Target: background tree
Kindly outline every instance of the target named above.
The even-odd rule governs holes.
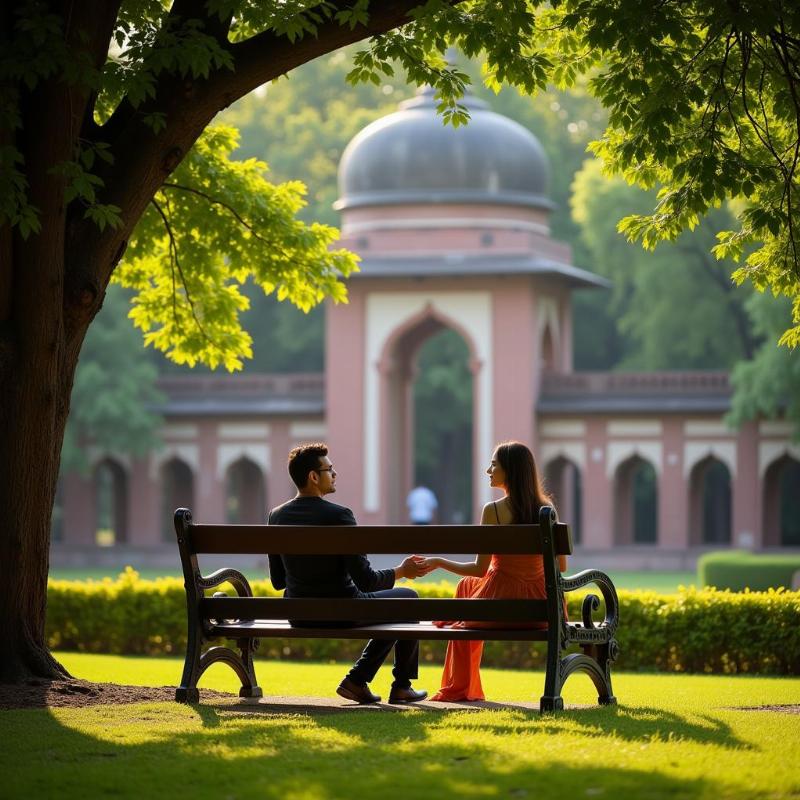
[[[731,380],[735,390],[728,422],[737,427],[747,420],[765,417],[784,416],[793,422],[795,439],[800,441],[800,360],[796,353],[784,348],[776,348],[773,344],[776,335],[785,328],[791,316],[791,302],[786,298],[774,298],[766,293],[752,295],[746,302],[746,309],[752,321],[753,328],[762,341],[751,360],[739,362],[733,369]]]
[[[76,371],[72,395],[72,408],[66,428],[61,458],[61,470],[84,470],[88,465],[86,447],[87,441],[109,452],[142,455],[159,445],[158,431],[163,419],[151,409],[166,399],[156,388],[157,368],[149,354],[142,346],[141,336],[126,317],[131,302],[126,291],[114,284],[108,288],[103,308],[97,316],[85,339]]]
[[[587,160],[574,179],[571,207],[591,268],[614,281],[609,297],[604,293],[591,293],[575,318],[576,355],[579,367],[598,351],[583,346],[594,338],[599,320],[612,321],[617,335],[612,339],[617,350],[605,354],[608,365],[618,369],[648,370],[671,369],[709,369],[730,368],[739,360],[753,356],[756,338],[743,305],[749,292],[745,287],[736,287],[730,278],[731,264],[715,260],[710,252],[718,232],[731,225],[731,217],[726,208],[712,210],[698,227],[651,252],[632,245],[616,230],[618,216],[640,214],[653,203],[653,193],[631,186],[621,179],[604,177],[600,160]]]

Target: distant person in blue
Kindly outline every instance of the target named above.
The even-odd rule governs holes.
[[[394,569],[373,570],[365,555],[283,555],[269,554],[270,579],[276,589],[284,589],[284,597],[415,598],[418,594],[410,588],[393,588],[398,578],[416,578],[429,571],[420,567],[422,556],[410,556]],[[298,490],[295,497],[269,513],[268,523],[272,525],[357,525],[351,509],[329,502],[323,496],[336,492],[336,472],[328,456],[328,447],[323,443],[296,446],[289,454],[288,467],[290,475]],[[370,640],[359,658],[337,689],[338,695],[361,704],[377,703],[381,698],[371,692],[368,685],[393,647],[395,652],[393,673],[394,679],[389,696],[389,703],[405,704],[424,700],[428,692],[414,690],[410,682],[418,677],[419,642],[408,640]],[[349,623],[293,622],[298,627],[342,626]]]
[[[406,502],[412,524],[421,525],[427,525],[433,522],[438,506],[438,502],[436,497],[432,490],[422,485],[417,485],[408,495]]]

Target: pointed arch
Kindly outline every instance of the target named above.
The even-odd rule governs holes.
[[[800,546],[800,460],[785,452],[773,461],[765,469],[762,487],[763,499],[763,540],[765,546],[780,547],[787,546],[796,547]]]
[[[684,449],[683,467],[684,475],[688,478],[697,466],[711,458],[725,465],[731,477],[735,479],[737,468],[737,443],[733,441],[716,441],[696,442],[692,441],[685,444]]]
[[[731,541],[731,471],[726,463],[710,454],[695,463],[689,474],[689,540],[692,545],[728,545]]]
[[[492,348],[492,310],[490,293],[481,291],[445,292],[433,291],[424,293],[408,292],[382,292],[370,294],[366,305],[366,339],[364,395],[364,506],[365,512],[380,512],[389,519],[400,521],[405,519],[404,503],[405,493],[411,488],[413,455],[409,442],[409,433],[413,428],[412,390],[416,358],[420,348],[431,335],[446,328],[456,332],[467,346],[472,385],[472,476],[473,514],[477,506],[488,501],[490,493],[475,465],[491,450],[493,430]],[[397,453],[394,466],[385,464],[383,460],[387,452]]]
[[[580,465],[564,455],[559,455],[545,463],[543,471],[546,490],[552,497],[557,510],[559,519],[570,526],[575,544],[581,544],[582,540],[583,514],[583,480]]]
[[[388,519],[394,522],[406,521],[405,497],[420,477],[415,474],[417,421],[416,416],[415,388],[420,355],[426,345],[445,331],[452,331],[464,345],[467,353],[467,369],[471,375],[470,400],[474,422],[474,388],[476,368],[476,344],[464,327],[432,304],[428,304],[397,326],[387,338],[380,357],[379,368],[382,379],[381,390],[384,400],[382,407],[383,434],[382,445],[383,489]],[[441,513],[444,519],[454,513],[455,487],[446,474],[436,481],[429,476],[425,482],[439,497]],[[475,457],[474,442],[470,441],[466,458],[462,452],[461,443],[448,436],[441,443],[445,460],[459,460],[471,475]],[[472,515],[470,508],[466,513],[466,519]]]
[[[127,470],[117,459],[106,456],[97,462],[93,471],[93,492],[95,516],[95,542],[102,546],[111,546],[127,542],[128,538],[129,494],[129,483]]]
[[[226,497],[226,521],[233,524],[258,524],[264,521],[266,514],[266,494],[264,473],[258,464],[243,455],[228,467],[225,475]]]
[[[658,541],[658,474],[652,462],[637,454],[623,461],[616,469],[614,477],[615,521],[614,539],[616,544],[622,545],[637,544],[655,545]]]
[[[188,463],[177,456],[173,456],[162,462],[159,472],[159,484],[161,488],[161,533],[163,541],[172,542],[176,539],[173,520],[175,510],[181,507],[195,509],[194,472]]]

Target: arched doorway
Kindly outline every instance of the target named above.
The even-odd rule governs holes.
[[[472,427],[472,378],[469,368],[469,350],[463,339],[451,328],[444,328],[429,337],[419,348],[415,361],[413,392],[414,439],[413,444],[413,484],[428,486],[438,499],[438,521],[442,523],[471,522],[472,508],[473,442]]]
[[[731,543],[731,476],[728,467],[722,462],[711,455],[694,465],[689,478],[690,512],[689,526],[690,542],[694,545],[726,545]]]
[[[230,465],[226,473],[226,521],[233,524],[258,524],[264,522],[266,514],[266,506],[263,474],[259,466],[245,456]]]
[[[383,495],[388,523],[400,523],[408,521],[405,500],[416,480],[433,483],[432,489],[444,494],[440,501],[440,521],[472,520],[475,494],[475,405],[472,401],[476,385],[477,363],[470,338],[454,324],[428,306],[423,313],[400,328],[388,341],[379,364],[382,384],[382,429],[380,466],[383,472]],[[415,449],[423,437],[435,435],[435,440],[426,439],[417,460]],[[423,412],[417,421],[416,410]]]
[[[161,472],[162,499],[161,506],[161,520],[162,540],[169,542],[173,542],[175,538],[175,532],[173,518],[175,510],[180,507],[189,508],[194,508],[194,482],[192,470],[185,462],[178,458],[171,458],[162,465]]]
[[[800,546],[800,461],[788,455],[784,455],[770,465],[765,474],[763,487],[764,531],[764,546],[775,546],[796,547]]]
[[[95,517],[95,543],[101,546],[110,546],[126,542],[128,538],[127,524],[128,516],[128,480],[125,468],[114,459],[106,458],[99,462],[95,468],[93,478]]]
[[[656,544],[658,539],[657,521],[658,511],[657,474],[652,464],[638,455],[634,455],[622,463],[617,469],[615,479],[615,544]]]
[[[562,455],[546,464],[544,473],[546,490],[550,493],[557,508],[559,519],[569,525],[572,532],[572,536],[574,544],[580,544],[582,539],[582,506],[583,498],[581,473],[577,465]]]

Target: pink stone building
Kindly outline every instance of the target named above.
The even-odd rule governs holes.
[[[473,515],[491,498],[483,470],[497,441],[513,438],[530,443],[558,503],[561,518],[572,524],[579,543],[577,557],[619,567],[687,568],[708,547],[777,548],[800,547],[800,448],[791,442],[789,423],[763,420],[732,432],[722,420],[731,400],[727,374],[718,372],[622,374],[572,372],[571,295],[575,289],[606,286],[605,280],[572,265],[569,247],[549,236],[548,161],[532,133],[469,97],[470,124],[457,129],[441,125],[430,92],[425,91],[359,133],[345,151],[340,167],[340,209],[343,245],[362,255],[361,271],[349,281],[350,303],[326,309],[326,374],[172,378],[161,381],[166,394],[164,448],[136,462],[112,453],[91,452],[92,471],[84,478],[69,474],[63,483],[54,535],[53,562],[135,558],[142,564],[174,561],[171,510],[180,505],[191,507],[200,521],[262,522],[265,510],[293,494],[285,468],[285,453],[298,441],[327,439],[340,477],[338,500],[352,507],[361,523],[405,522],[404,500],[413,483],[413,385],[416,359],[426,339],[446,327],[458,332],[468,347],[473,399]]]

